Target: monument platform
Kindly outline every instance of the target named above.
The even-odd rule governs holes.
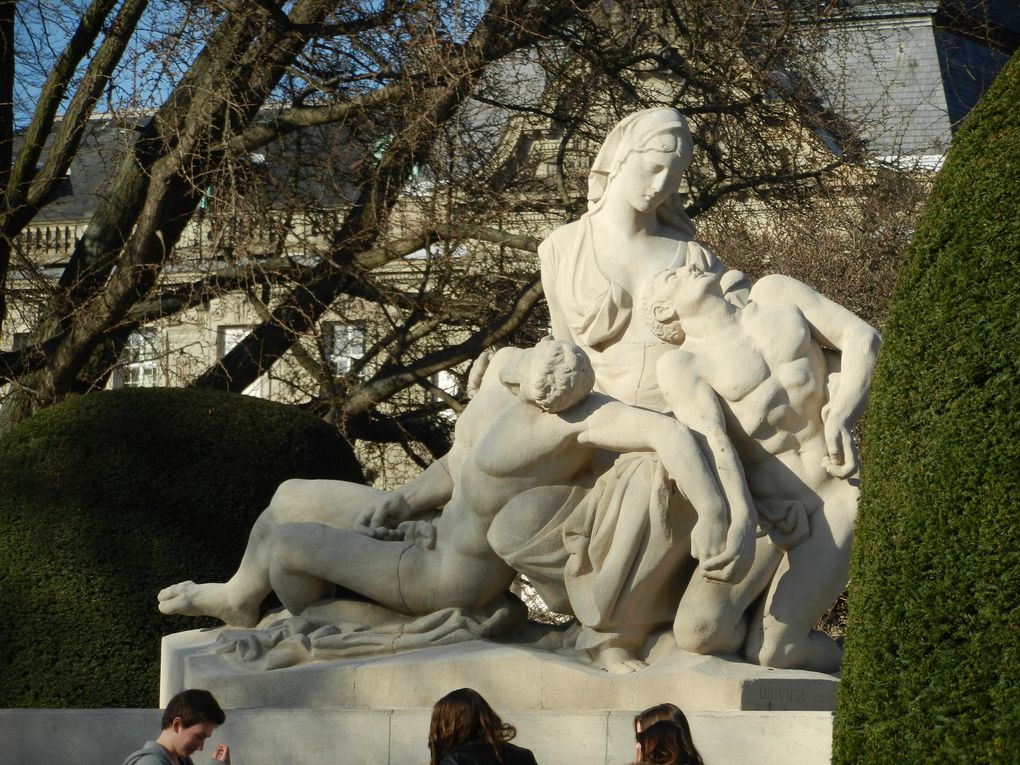
[[[163,638],[161,704],[183,687],[210,688],[226,708],[324,708],[362,710],[430,709],[435,700],[455,688],[469,686],[481,692],[496,709],[594,711],[639,709],[668,700],[691,712],[789,711],[834,711],[839,680],[830,675],[806,671],[769,669],[732,659],[691,654],[669,646],[652,648],[649,667],[633,674],[610,674],[579,659],[577,655],[518,644],[505,644],[476,640],[392,654],[318,661],[279,669],[252,671],[215,650],[222,629],[188,631]]]
[[[519,732],[517,742],[533,750],[542,765],[622,765],[633,757],[633,714],[653,704],[670,701],[683,707],[706,765],[775,760],[805,765],[829,765],[831,728],[839,680],[833,676],[805,671],[773,670],[726,658],[699,656],[681,651],[664,639],[649,652],[650,666],[636,673],[616,676],[587,663],[575,652],[549,650],[532,644],[472,640],[392,654],[309,662],[278,669],[249,670],[232,652],[217,651],[220,636],[231,637],[229,628],[183,632],[164,638],[160,704],[183,687],[200,687],[212,690],[229,714],[222,735],[250,765],[284,761],[310,765],[341,752],[350,765],[403,765],[426,760],[425,745],[432,703],[453,689],[475,687]]]

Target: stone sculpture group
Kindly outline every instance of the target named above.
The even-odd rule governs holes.
[[[850,432],[863,408],[879,342],[878,333],[858,317],[796,280],[773,274],[753,285],[697,243],[677,189],[693,155],[690,131],[681,113],[664,108],[640,111],[619,123],[608,136],[590,171],[588,213],[549,235],[538,251],[554,336],[529,349],[504,348],[475,362],[476,393],[457,421],[453,449],[411,482],[391,492],[341,482],[293,480],[283,484],[254,526],[240,567],[227,583],[177,583],[158,594],[162,612],[216,616],[229,625],[255,626],[263,598],[273,589],[291,614],[301,614],[340,586],[401,615],[424,616],[448,609],[491,615],[518,572],[526,575],[552,610],[577,617],[576,645],[610,672],[636,671],[648,636],[671,627],[678,647],[697,653],[736,654],[764,666],[836,671],[841,647],[813,627],[846,585],[858,492],[857,459]]]

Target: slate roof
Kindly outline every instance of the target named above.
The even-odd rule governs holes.
[[[357,194],[356,171],[352,170],[363,153],[352,147],[343,129],[336,125],[322,125],[303,129],[255,150],[249,156],[249,165],[265,182],[262,189],[271,205],[295,204],[320,208],[337,207],[351,202]],[[135,140],[137,120],[107,115],[98,115],[89,121],[79,150],[72,161],[67,176],[60,181],[48,201],[33,220],[33,225],[74,223],[88,220],[98,208],[104,188],[108,185],[125,150]],[[14,152],[20,148],[20,139],[15,136]]]
[[[112,172],[127,143],[133,139],[134,134],[133,125],[128,125],[123,121],[103,116],[90,120],[79,149],[71,163],[68,175],[58,183],[48,202],[34,219],[33,224],[75,222],[88,219],[97,208],[101,191]],[[21,143],[20,136],[14,136],[14,152],[18,153]],[[45,159],[45,150],[39,162]]]
[[[828,103],[836,110],[864,122],[871,155],[943,155],[948,148],[956,126],[968,114],[1020,42],[1020,5],[1014,0],[914,0],[881,3],[854,0],[829,30],[828,82],[823,86]]]

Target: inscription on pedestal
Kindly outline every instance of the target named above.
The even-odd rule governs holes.
[[[773,682],[769,681],[748,683],[743,689],[741,708],[745,710],[768,711],[831,711],[835,709],[837,683],[834,678],[832,681],[803,680],[794,682]]]

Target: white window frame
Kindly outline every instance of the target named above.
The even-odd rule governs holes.
[[[251,325],[218,325],[217,330],[217,360],[221,360],[235,347],[250,334],[253,328]],[[256,398],[270,398],[271,389],[269,375],[263,374],[243,390],[242,393]]]
[[[113,374],[113,388],[146,388],[159,386],[159,367],[158,363],[160,343],[159,333],[156,329],[142,328],[130,332],[122,350],[120,360]]]
[[[365,332],[364,325],[356,322],[323,322],[323,338],[325,358],[334,375],[344,375],[350,373],[355,362],[363,357],[365,352]]]

